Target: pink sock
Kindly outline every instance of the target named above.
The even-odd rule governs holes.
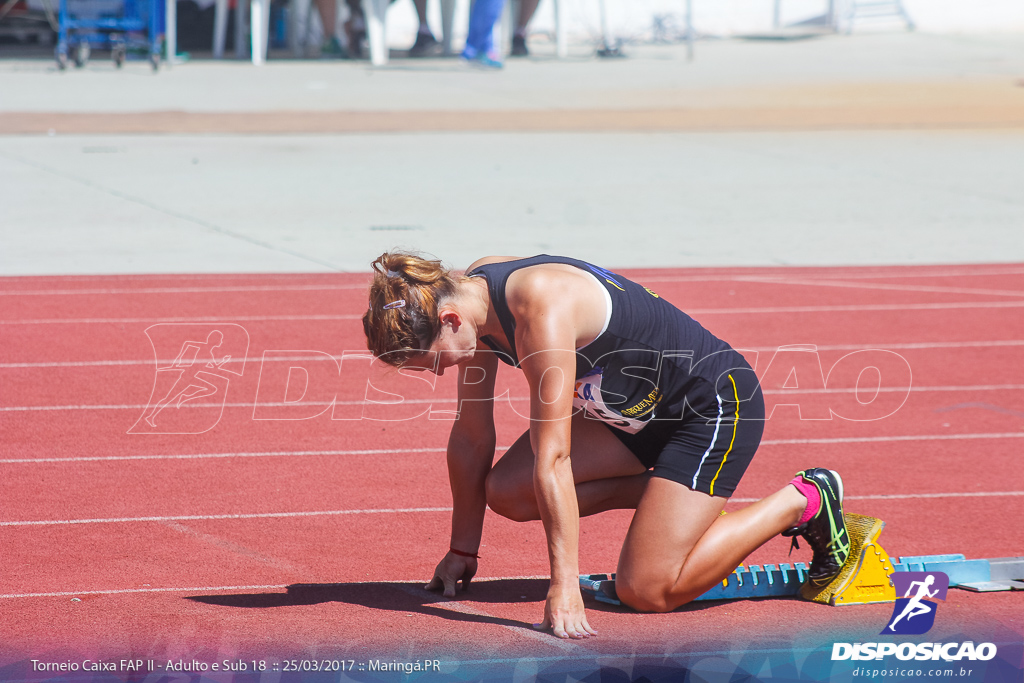
[[[802,476],[798,475],[789,483],[807,498],[807,505],[796,526],[800,526],[814,517],[820,508],[821,504],[821,498],[820,493],[817,488],[813,483],[805,481]]]

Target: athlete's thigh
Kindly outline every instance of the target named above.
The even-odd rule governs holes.
[[[570,459],[575,483],[639,474],[647,469],[628,448],[611,432],[610,428],[599,421],[587,418],[580,412],[572,417]],[[529,431],[522,434],[493,467],[492,476],[505,480],[516,480],[532,487],[534,460]]]
[[[680,483],[660,477],[652,477],[646,487],[626,536],[618,564],[617,587],[636,595],[660,588],[668,588],[675,584],[684,563],[696,544],[719,515],[726,502],[725,498],[694,491]]]

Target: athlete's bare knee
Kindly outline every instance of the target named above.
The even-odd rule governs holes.
[[[676,607],[670,602],[668,592],[659,586],[649,585],[638,585],[616,579],[616,591],[619,599],[625,604],[638,611],[645,612],[662,613],[670,611]]]
[[[521,522],[539,519],[539,513],[534,499],[532,490],[526,491],[513,480],[503,477],[500,471],[492,469],[485,480],[485,491],[487,504],[494,512],[513,521]]]

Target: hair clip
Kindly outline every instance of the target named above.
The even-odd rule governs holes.
[[[392,270],[388,269],[386,274],[388,278],[392,278],[399,277],[400,273],[397,271]]]
[[[387,304],[386,303],[383,307],[384,310],[388,310],[393,309],[402,308],[406,306],[406,300],[398,300]]]

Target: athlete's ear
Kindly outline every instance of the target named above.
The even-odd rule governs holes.
[[[455,310],[448,308],[442,308],[439,312],[439,319],[442,326],[447,325],[451,325],[453,334],[454,333],[458,332],[459,327],[463,324],[460,315]]]

